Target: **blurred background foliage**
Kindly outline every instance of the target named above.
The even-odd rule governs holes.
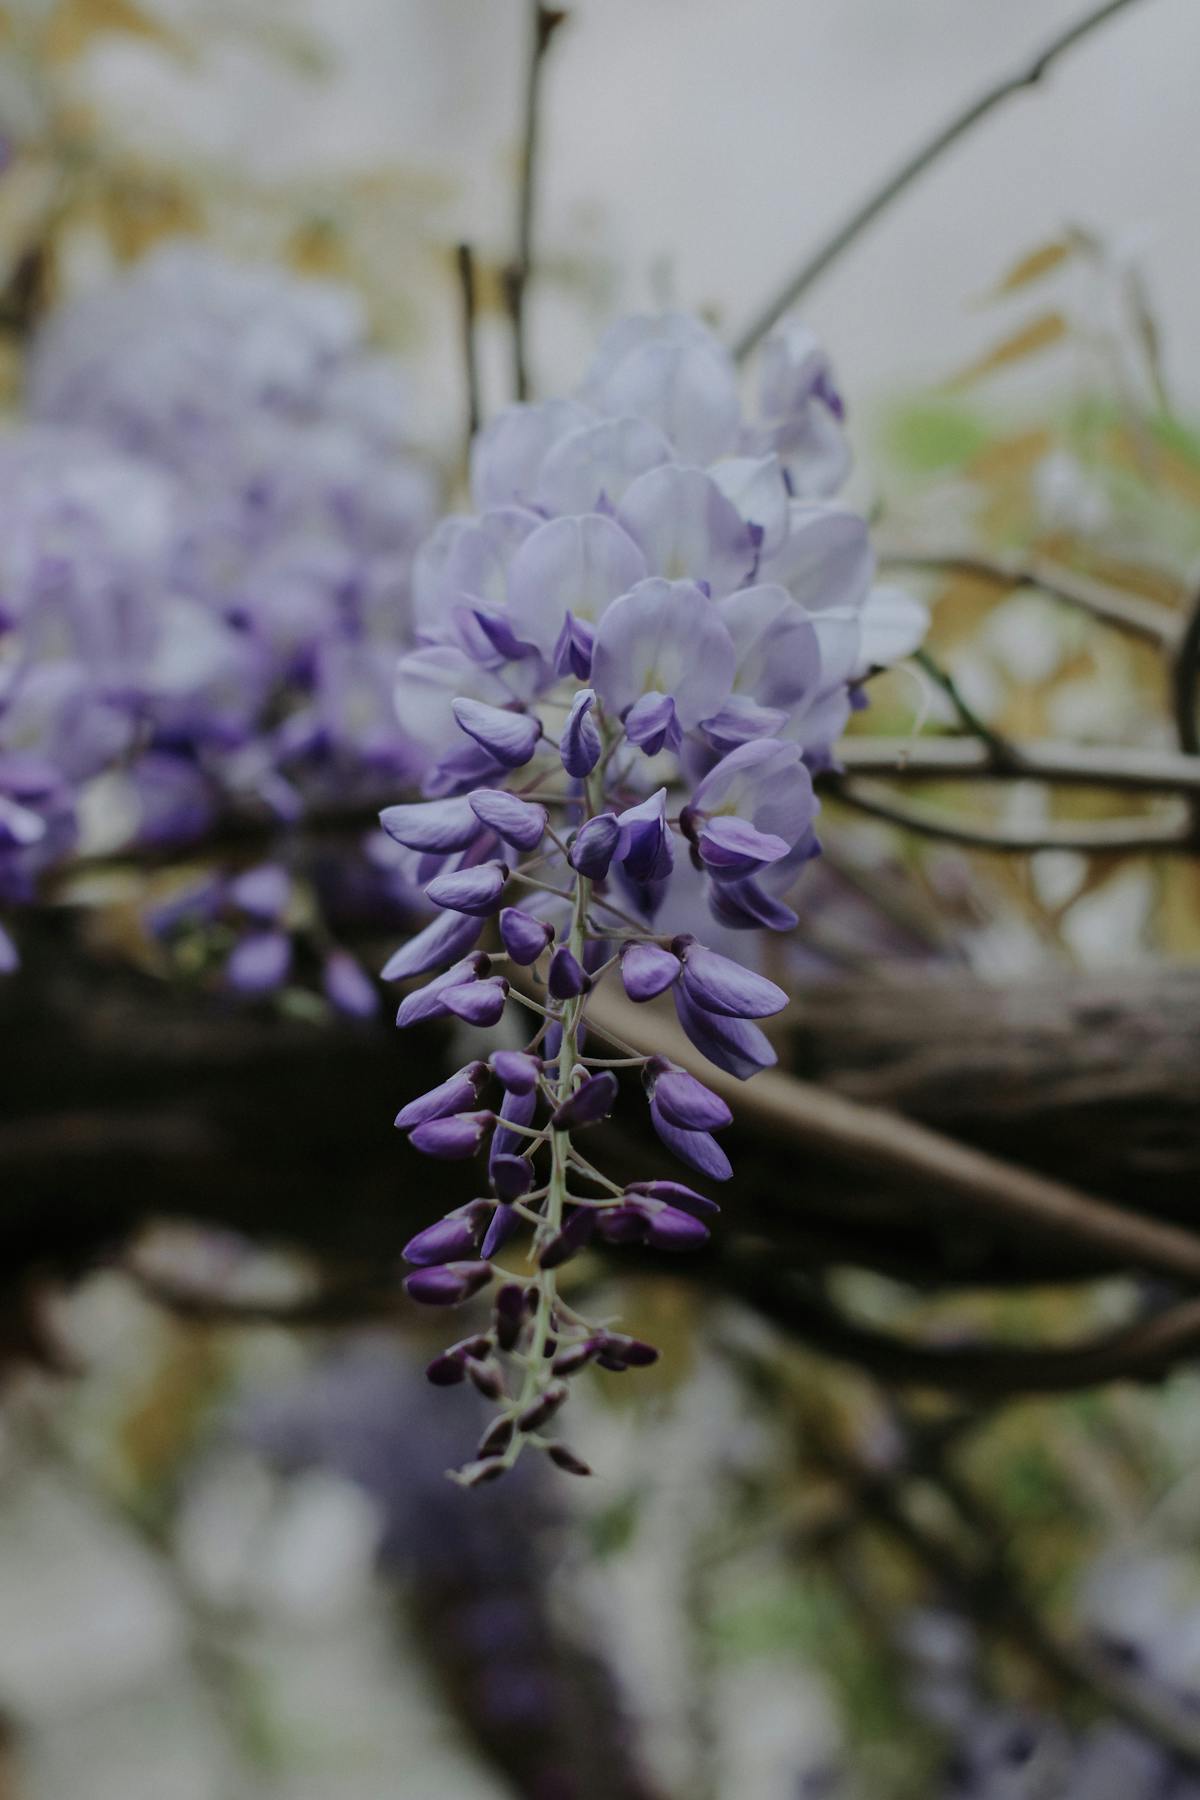
[[[0,1422],[0,1794],[7,1800],[487,1800],[487,1796],[915,1800],[939,1796],[1137,1800],[1200,1793],[1183,1745],[1200,1703],[1200,1393],[1186,1365],[1160,1383],[1009,1402],[897,1399],[886,1381],[783,1341],[745,1308],[658,1273],[623,1280],[610,1309],[665,1354],[637,1386],[585,1384],[579,1432],[604,1475],[580,1495],[532,1478],[464,1498],[441,1479],[462,1415],[420,1382],[428,1346],[419,1322],[292,1329],[175,1315],[154,1302],[155,1271],[205,1278],[230,1301],[305,1292],[303,1259],[214,1233],[163,1227],[143,1238],[135,1271],[99,1271],[68,1293],[39,1288],[20,1329],[49,1368],[16,1367]],[[885,556],[933,602],[932,665],[877,682],[859,732],[906,739],[980,719],[1000,738],[1169,748],[1163,646],[1055,598],[1031,573],[1059,572],[1180,622],[1200,543],[1200,426],[1171,392],[1153,295],[1135,251],[1073,226],[997,257],[988,291],[961,290],[977,349],[914,391],[879,391],[855,420],[860,469]],[[160,63],[196,92],[235,70],[240,91],[288,92],[292,123],[338,65],[322,9],[193,0],[33,0],[0,8],[0,278],[4,395],[16,416],[29,329],[55,303],[180,233],[349,282],[366,297],[377,339],[434,369],[429,449],[452,490],[461,445],[453,279],[454,169],[312,161],[301,174],[154,136],[153,120],[113,116],[117,54]],[[1200,955],[1200,867],[1194,857],[1042,851],[1028,858],[940,842],[867,817],[836,797],[828,803],[829,888],[818,888],[789,969],[794,981],[869,974],[898,956],[1024,980]],[[1145,1285],[1127,1280],[939,1294],[858,1268],[831,1278],[854,1318],[945,1342],[1070,1340],[1127,1318]],[[936,781],[921,799],[989,829],[1132,817],[1163,803],[1100,790]],[[615,282],[609,244],[588,219],[548,247],[542,312],[569,336],[605,314]],[[478,245],[483,337],[503,324],[506,215]]]

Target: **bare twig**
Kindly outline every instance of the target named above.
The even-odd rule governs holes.
[[[468,449],[480,425],[482,416],[476,336],[477,298],[474,259],[471,246],[465,242],[457,246],[456,261],[461,295],[463,364],[466,390],[467,410],[466,444]]]
[[[516,251],[514,260],[505,273],[505,286],[512,323],[515,397],[525,401],[530,389],[527,352],[525,302],[534,259],[535,214],[540,133],[540,98],[543,63],[553,35],[566,16],[564,11],[534,0],[531,12],[524,106],[524,119],[517,204]]]
[[[973,736],[987,752],[991,767],[998,773],[1010,771],[1018,758],[1012,744],[978,715],[963,695],[956,681],[925,646],[914,651],[913,660],[949,698],[967,732]]]
[[[892,568],[964,576],[990,582],[1006,591],[1031,587],[1089,614],[1099,621],[1166,650],[1173,650],[1181,638],[1181,621],[1174,609],[1146,597],[1134,594],[1036,555],[1018,558],[967,551],[950,551],[890,546],[885,541],[877,547],[881,563]]]
[[[838,798],[863,813],[927,837],[964,847],[1006,854],[1029,854],[1044,850],[1068,850],[1083,854],[1145,854],[1153,852],[1200,854],[1200,847],[1189,808],[1182,805],[1149,817],[1090,821],[1051,820],[1039,825],[980,824],[918,802],[896,800],[877,783],[834,778],[830,781]]]
[[[986,747],[970,738],[957,736],[929,736],[916,739],[863,735],[842,740],[837,755],[848,776],[883,775],[907,780],[967,781],[1024,778],[1062,786],[1108,789],[1124,792],[1167,793],[1200,797],[1200,756],[1145,749],[1038,741],[1008,745],[1014,766],[999,769]]]
[[[680,1028],[658,1012],[622,999],[613,992],[597,994],[592,1009],[598,1031],[610,1025],[621,1035],[635,1037],[646,1051],[661,1054],[700,1075],[711,1088],[736,1101],[740,1126],[765,1140],[806,1146],[842,1164],[887,1178],[921,1194],[924,1205],[950,1207],[960,1222],[973,1214],[1096,1252],[1115,1266],[1153,1271],[1192,1284],[1200,1283],[1200,1236],[1168,1223],[1133,1214],[1074,1188],[966,1146],[949,1137],[894,1114],[858,1104],[822,1087],[767,1069],[747,1086],[716,1070],[696,1052]]]
[[[1108,0],[1051,41],[1024,70],[1002,80],[959,113],[901,165],[807,259],[744,330],[734,346],[734,357],[743,361],[784,314],[890,204],[970,130],[1012,95],[1038,84],[1058,59],[1134,0]]]
[[[1173,661],[1173,693],[1176,730],[1181,748],[1189,754],[1200,754],[1200,718],[1198,714],[1198,688],[1200,684],[1200,586],[1193,596],[1190,612]]]

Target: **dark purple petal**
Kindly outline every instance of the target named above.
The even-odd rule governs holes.
[[[415,1148],[423,1153],[442,1160],[461,1160],[475,1155],[483,1145],[494,1123],[495,1115],[487,1110],[435,1118],[422,1123],[412,1131],[410,1140]]]
[[[660,1353],[657,1348],[647,1343],[622,1334],[606,1333],[597,1347],[603,1354],[606,1360],[627,1367],[650,1367],[659,1360]]]
[[[647,1229],[648,1206],[639,1201],[619,1205],[611,1208],[597,1209],[596,1232],[605,1242],[616,1245],[644,1242]]]
[[[379,814],[380,824],[387,834],[406,847],[418,850],[448,853],[468,848],[479,835],[479,821],[467,798],[456,797],[388,807]]]
[[[520,1216],[512,1206],[503,1203],[496,1206],[479,1252],[485,1260],[490,1260],[512,1236],[520,1224]]]
[[[506,950],[516,963],[523,965],[532,964],[553,939],[554,931],[552,926],[524,910],[511,907],[502,910],[499,917],[500,934]]]
[[[291,969],[292,945],[290,937],[282,931],[261,931],[251,933],[241,939],[230,953],[225,966],[225,979],[228,986],[247,996],[261,995],[278,989],[286,980]]]
[[[732,1123],[733,1115],[726,1102],[687,1072],[675,1066],[651,1064],[647,1071],[651,1093],[659,1111],[668,1123],[682,1130],[707,1132],[720,1129]]]
[[[454,716],[461,729],[506,768],[517,768],[528,762],[542,734],[541,722],[531,715],[510,711],[467,698],[456,698],[452,704]]]
[[[483,918],[466,913],[448,912],[436,918],[420,932],[397,950],[381,970],[381,979],[388,981],[410,978],[441,968],[458,960],[475,944],[483,929]]]
[[[499,1113],[500,1124],[493,1139],[489,1168],[491,1172],[500,1156],[519,1155],[529,1140],[517,1132],[504,1130],[505,1122],[528,1127],[536,1114],[538,1097],[536,1092],[521,1094],[509,1091],[504,1094]]]
[[[394,1122],[397,1129],[410,1130],[430,1119],[470,1110],[477,1101],[487,1078],[487,1065],[475,1060],[429,1091],[409,1101],[398,1113]]]
[[[749,1022],[710,1012],[694,1004],[681,986],[677,985],[673,992],[678,1019],[690,1041],[714,1064],[741,1080],[747,1080],[764,1068],[773,1066],[777,1061],[776,1053],[761,1030]]]
[[[493,1305],[493,1318],[498,1347],[503,1351],[510,1351],[516,1346],[527,1314],[526,1290],[516,1283],[506,1282],[497,1292]]]
[[[463,1360],[453,1354],[445,1353],[434,1358],[427,1366],[425,1371],[426,1377],[433,1385],[441,1386],[459,1385],[465,1378],[465,1368]]]
[[[560,945],[551,959],[547,979],[548,992],[557,1000],[564,1000],[579,995],[589,984],[585,972],[568,946]]]
[[[470,868],[439,875],[425,885],[425,894],[432,903],[442,908],[475,916],[484,916],[496,910],[510,871],[503,862],[489,861]]]
[[[406,1291],[411,1298],[424,1304],[450,1306],[461,1303],[476,1293],[492,1279],[493,1272],[485,1261],[462,1261],[417,1269],[406,1277],[404,1284]]]
[[[592,1469],[566,1445],[557,1442],[546,1445],[546,1452],[550,1460],[563,1471],[582,1477],[592,1476]]]
[[[20,967],[20,957],[15,943],[7,931],[0,924],[0,976],[14,973]]]
[[[569,775],[578,779],[584,778],[594,769],[600,758],[603,746],[598,728],[590,713],[595,703],[595,692],[590,689],[583,689],[576,694],[565,724],[560,741],[560,753],[564,768]]]
[[[709,902],[712,913],[720,922],[735,929],[769,929],[782,932],[792,930],[798,922],[798,915],[782,901],[769,894],[753,878],[739,881],[722,881],[711,884],[709,890]]]
[[[442,1007],[468,1023],[483,1027],[489,1027],[497,1023],[504,1011],[508,992],[508,981],[502,977],[494,976],[484,980],[442,990],[440,1000]]]
[[[677,1208],[691,1212],[697,1216],[717,1214],[720,1210],[718,1204],[681,1183],[669,1180],[629,1183],[628,1193],[635,1196],[641,1196],[664,1201]]]
[[[652,1213],[647,1226],[646,1241],[655,1247],[671,1250],[690,1250],[698,1247],[709,1239],[709,1228],[688,1214],[666,1205]]]
[[[417,1233],[405,1246],[402,1253],[406,1261],[417,1266],[433,1266],[469,1257],[475,1253],[478,1233],[474,1220],[468,1217],[447,1217]]]
[[[493,1053],[489,1060],[491,1068],[504,1087],[509,1091],[521,1095],[533,1092],[536,1088],[542,1069],[541,1058],[527,1052],[501,1050]]]
[[[491,1181],[497,1197],[507,1205],[526,1194],[533,1185],[533,1168],[528,1158],[507,1152],[492,1152],[489,1165]]]
[[[377,987],[356,959],[346,951],[338,949],[329,953],[324,962],[322,972],[322,988],[331,1005],[346,1016],[363,1019],[375,1016],[379,1011],[380,999]]]
[[[605,1070],[588,1078],[558,1106],[551,1119],[552,1130],[566,1131],[576,1127],[594,1123],[608,1116],[616,1102],[618,1091],[617,1079],[610,1070]]]
[[[665,1118],[656,1102],[652,1099],[650,1107],[651,1121],[660,1140],[687,1165],[712,1179],[720,1181],[730,1179],[733,1170],[725,1153],[706,1130],[680,1129]]]
[[[788,1005],[788,995],[777,984],[693,940],[676,939],[672,947],[683,957],[682,986],[689,999],[703,1009],[737,1019],[750,1019],[773,1015]]]
[[[493,789],[478,789],[466,798],[479,821],[507,843],[525,851],[534,850],[542,840],[548,823],[548,814],[543,806],[522,799],[503,790]]]
[[[548,1386],[538,1398],[518,1415],[517,1428],[524,1433],[534,1432],[546,1423],[568,1398],[569,1390],[563,1382],[555,1382]]]
[[[291,890],[291,881],[287,871],[280,864],[266,863],[244,871],[230,882],[228,892],[231,903],[249,917],[265,925],[271,924],[282,917],[288,906]]]
[[[670,951],[658,945],[645,943],[629,943],[622,949],[620,968],[623,985],[629,998],[636,1002],[645,1002],[663,992],[679,978],[682,966],[678,958]]]
[[[598,1210],[590,1207],[577,1207],[571,1213],[558,1233],[544,1246],[539,1256],[539,1264],[543,1269],[550,1270],[557,1268],[575,1256],[591,1239],[595,1232]]]
[[[592,880],[603,880],[607,874],[621,834],[621,829],[614,813],[606,812],[590,819],[582,826],[572,842],[568,855],[569,864],[579,873]]]
[[[555,671],[560,677],[572,676],[577,680],[586,680],[590,678],[595,629],[585,621],[578,619],[568,610],[554,650],[553,665]]]
[[[636,883],[660,882],[670,875],[673,865],[673,853],[670,830],[666,822],[666,788],[661,788],[646,800],[619,814],[620,838],[617,853],[624,871]]]

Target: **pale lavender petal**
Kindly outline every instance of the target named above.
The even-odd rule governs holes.
[[[244,936],[230,953],[225,966],[225,980],[230,987],[245,995],[261,995],[275,990],[286,981],[291,968],[292,946],[290,937],[282,931],[257,931]]]
[[[542,465],[554,447],[590,424],[594,416],[583,405],[568,399],[554,399],[534,405],[518,404],[503,408],[477,433],[471,447],[470,470],[472,500],[479,509],[530,501],[537,493]]]
[[[707,821],[699,833],[697,846],[702,862],[715,879],[739,880],[753,875],[766,866],[779,861],[788,854],[790,846],[785,840],[775,835],[758,831],[754,825],[736,816],[722,816]]]
[[[921,602],[903,590],[892,586],[877,586],[870,591],[862,611],[862,637],[858,673],[861,677],[874,668],[888,667],[912,654],[922,643],[929,627],[929,611]]]
[[[508,710],[465,698],[456,698],[451,706],[459,726],[498,762],[507,768],[519,768],[529,761],[542,734],[540,720],[528,714]]]
[[[567,612],[576,618],[595,625],[614,599],[645,577],[645,558],[626,531],[609,516],[594,513],[552,520],[530,535],[517,553],[509,573],[509,614],[518,636],[535,647],[548,662],[553,657]]]
[[[630,486],[619,509],[619,520],[643,553],[649,573],[673,580],[703,582],[714,599],[722,599],[748,578],[759,556],[753,532],[705,470],[672,464],[648,471]]]
[[[711,601],[692,582],[655,579],[642,582],[610,607],[598,626],[593,657],[593,685],[600,698],[620,717],[647,692],[671,695],[680,726],[686,732],[717,711],[730,690],[735,659],[732,641]]]
[[[874,575],[874,558],[865,519],[849,509],[832,503],[793,502],[790,511],[788,536],[776,555],[759,565],[763,580],[784,586],[811,614],[838,607],[859,608],[865,600]]]
[[[721,602],[718,610],[735,646],[736,662],[733,687],[735,695],[752,697],[761,707],[788,711],[821,689],[823,674],[819,633],[803,607],[779,584],[762,584],[735,593]]]
[[[280,918],[287,909],[291,892],[291,881],[286,869],[276,863],[265,863],[244,871],[230,882],[228,891],[231,902],[250,917],[265,924],[273,923]]]
[[[380,1001],[376,986],[358,961],[346,951],[338,949],[329,953],[324,962],[322,970],[322,987],[328,1000],[340,1012],[349,1017],[366,1018],[375,1016],[379,1010]]]
[[[509,875],[508,866],[498,861],[489,861],[469,868],[439,875],[425,885],[426,897],[435,905],[461,913],[484,916],[495,910],[498,905]]]
[[[740,410],[736,372],[729,354],[698,321],[677,313],[624,319],[603,339],[582,391],[588,403],[609,416],[631,415],[649,421],[664,433],[682,459],[707,464],[725,453],[734,443]]]
[[[611,418],[577,429],[558,441],[542,462],[535,493],[535,503],[551,515],[576,515],[596,510],[602,501],[616,507],[630,484],[640,474],[671,459],[671,445],[661,431],[643,418]]]
[[[777,552],[788,534],[789,494],[782,467],[776,454],[762,457],[733,457],[714,463],[709,471],[711,477],[745,522],[753,528],[760,557],[769,557]]]

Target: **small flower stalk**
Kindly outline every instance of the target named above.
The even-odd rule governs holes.
[[[758,411],[744,419],[730,358],[695,320],[626,319],[607,336],[576,399],[506,409],[477,437],[471,467],[478,516],[446,519],[416,559],[417,645],[399,663],[396,694],[401,717],[432,746],[422,801],[388,808],[380,816],[436,915],[384,968],[385,979],[430,978],[400,1001],[399,1026],[442,1015],[486,1027],[523,1016],[529,1031],[404,1104],[395,1123],[428,1156],[479,1161],[480,1197],[419,1233],[406,1248],[410,1297],[449,1308],[492,1290],[491,1324],[438,1355],[428,1372],[435,1385],[470,1382],[499,1409],[459,1479],[471,1486],[501,1476],[527,1447],[544,1450],[563,1471],[589,1473],[558,1432],[572,1379],[588,1366],[619,1373],[654,1361],[654,1348],[581,1317],[560,1291],[559,1270],[592,1244],[689,1251],[705,1244],[717,1203],[690,1182],[725,1183],[733,1171],[719,1140],[734,1114],[696,1074],[614,1038],[593,1013],[605,982],[640,1005],[669,994],[686,1037],[721,1072],[746,1080],[776,1059],[760,1023],[787,1005],[787,993],[755,968],[757,933],[797,922],[786,895],[818,847],[812,773],[824,767],[870,673],[919,643],[925,615],[907,596],[875,587],[866,523],[830,497],[847,469],[840,404],[827,361],[806,332],[792,326],[766,346]],[[688,1179],[613,1182],[590,1136],[640,1086],[654,1132]]]

